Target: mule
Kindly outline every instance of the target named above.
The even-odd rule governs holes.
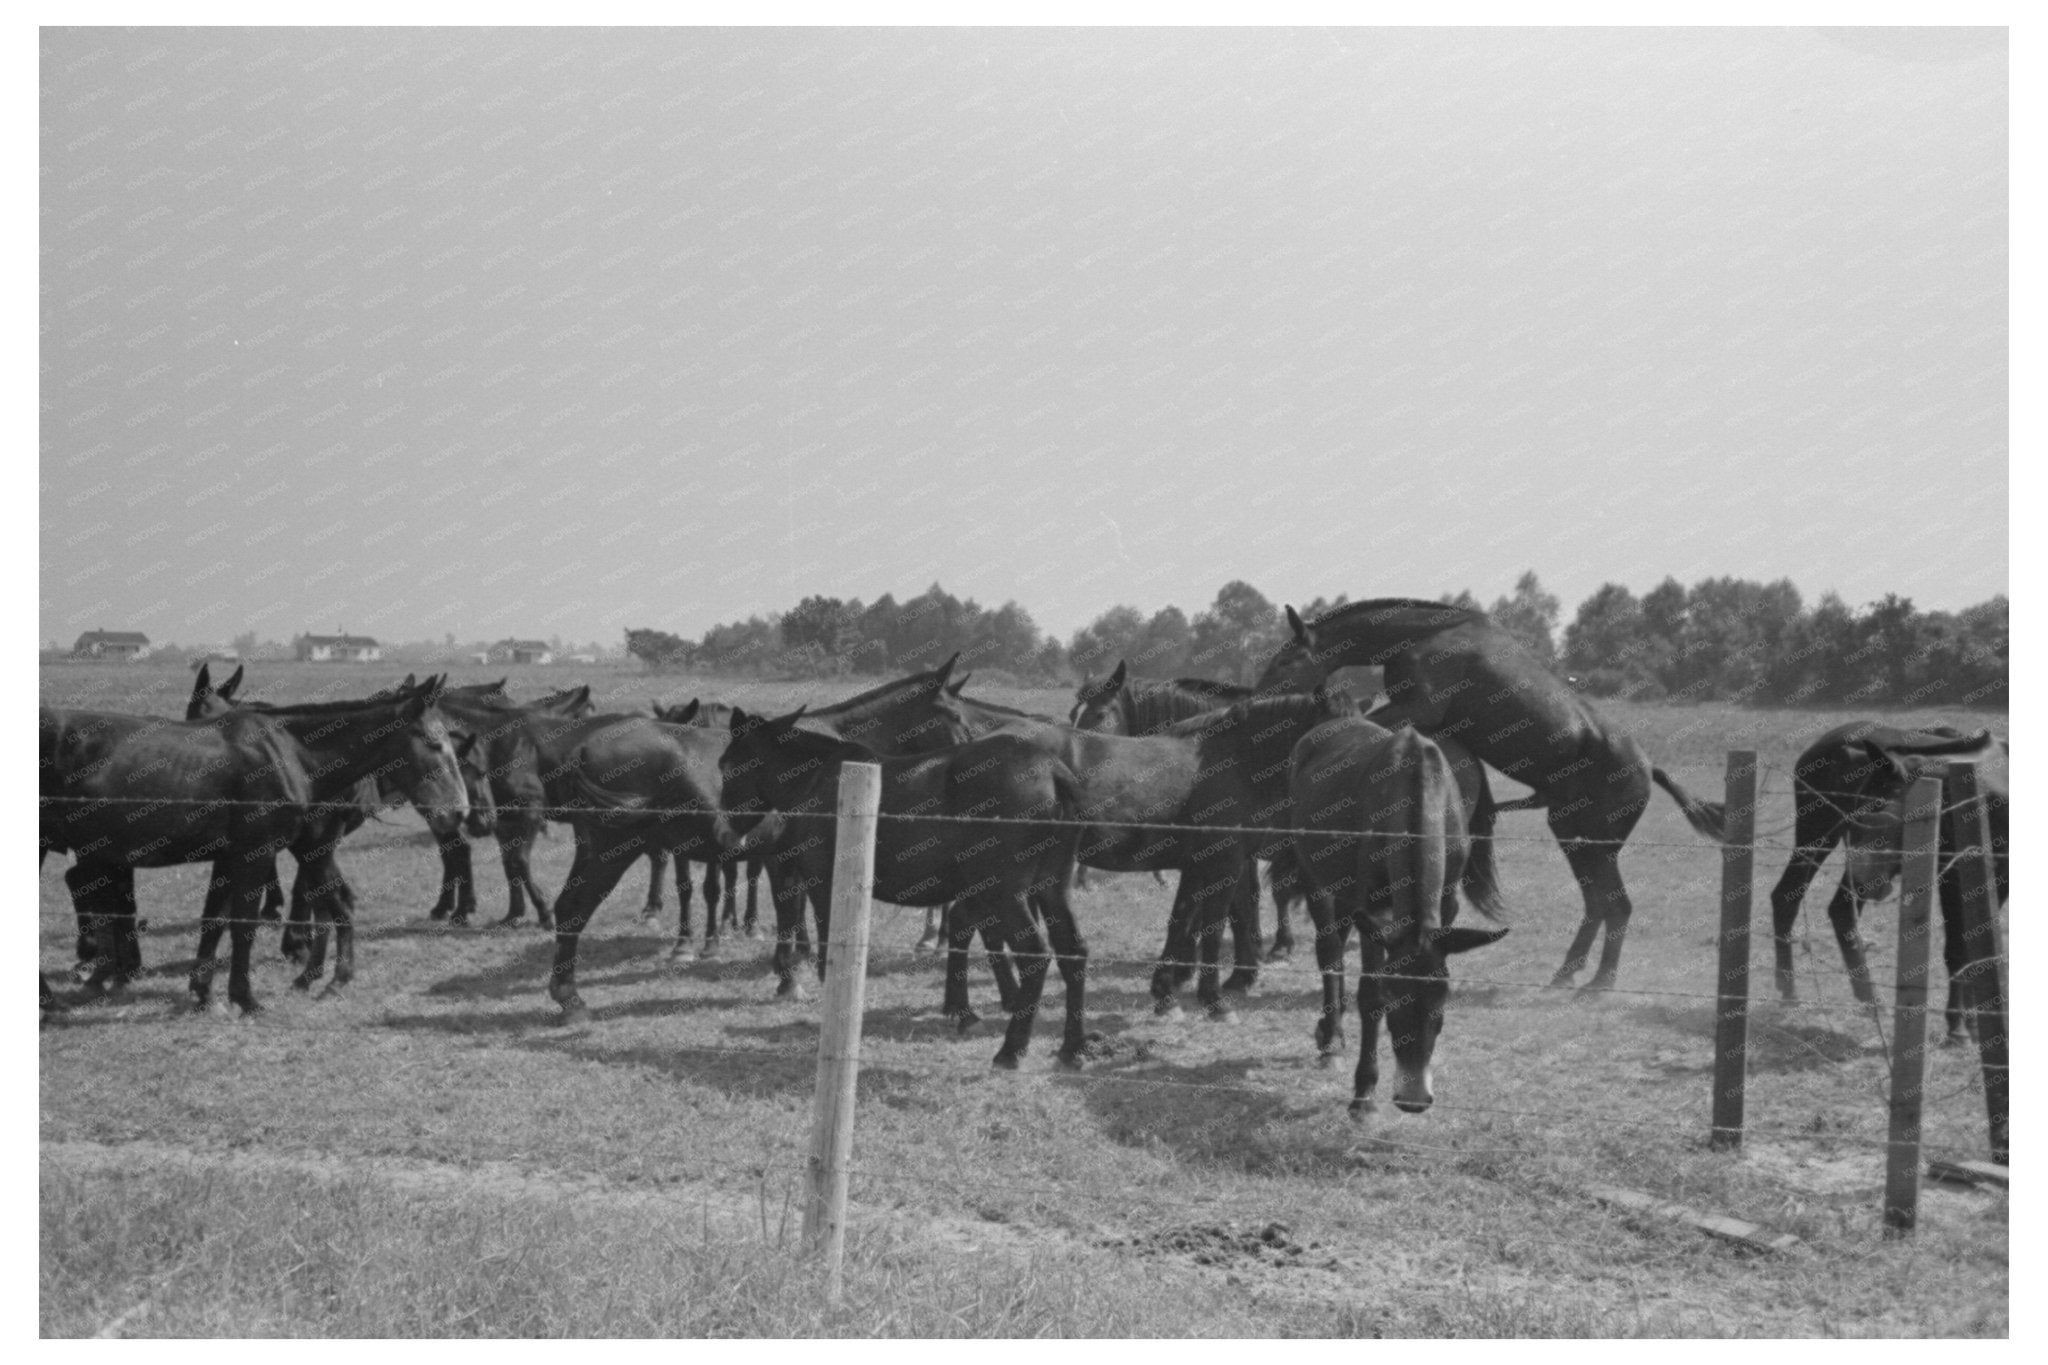
[[[219,937],[231,937],[229,1002],[252,1014],[260,1008],[249,982],[250,951],[266,887],[275,880],[275,859],[324,808],[353,804],[357,784],[389,772],[437,812],[467,813],[466,793],[446,726],[433,705],[444,681],[438,678],[388,699],[230,711],[211,720],[176,722],[154,717],[44,707],[39,709],[42,814],[38,833],[43,849],[76,854],[66,879],[78,911],[109,925],[110,961],[91,984],[120,984],[138,968],[133,891],[134,869],[210,861],[213,868],[189,990],[202,1008],[210,1003]],[[337,917],[336,989],[353,977],[353,924]],[[332,879],[323,875],[314,888],[317,914],[334,915]]]
[[[716,957],[721,927],[744,932],[747,938],[758,937],[758,890],[764,864],[758,859],[746,859],[747,901],[743,924],[737,910],[738,870],[731,864],[715,858],[704,863],[702,888],[706,909],[706,930],[701,956]],[[651,715],[664,722],[718,731],[729,731],[733,707],[727,703],[692,700],[686,704],[666,707],[658,701],[651,704]],[[681,956],[690,937],[692,889],[686,873],[687,863],[675,864],[674,880],[679,906],[678,934],[672,955]],[[662,884],[668,863],[666,850],[653,850],[648,857],[651,873],[643,920],[657,920],[662,910]]]
[[[1653,784],[1669,793],[1695,831],[1718,842],[1725,837],[1723,807],[1695,798],[1644,754],[1637,744],[1484,613],[1434,602],[1394,598],[1355,602],[1307,623],[1289,606],[1285,612],[1292,635],[1265,667],[1256,686],[1261,693],[1317,685],[1342,666],[1381,666],[1388,700],[1369,715],[1389,730],[1408,724],[1432,737],[1456,739],[1485,763],[1534,790],[1582,893],[1585,914],[1551,985],[1568,987],[1583,968],[1596,937],[1601,937],[1600,965],[1584,989],[1597,992],[1615,985],[1632,905],[1617,862],[1621,849],[1646,809]]]
[[[1982,730],[1967,735],[1948,726],[1908,731],[1869,720],[1836,727],[1809,744],[1794,764],[1795,850],[1772,893],[1776,985],[1783,1000],[1797,1000],[1792,938],[1803,893],[1836,843],[1845,845],[1844,872],[1827,911],[1857,1000],[1868,1005],[1876,1001],[1858,925],[1863,904],[1888,898],[1901,871],[1905,793],[1926,767],[1938,763],[1968,763],[1976,766],[1991,840],[1997,906],[2004,907],[2009,889],[2009,783],[2006,744]],[[1945,818],[1940,829],[1941,872],[1938,887],[1949,987],[1945,1016],[1949,1043],[1975,1030],[1962,975],[1969,959],[1962,923],[1963,890],[1954,829]]]
[[[1294,835],[1298,865],[1321,928],[1328,915],[1335,930],[1334,974],[1322,945],[1334,935],[1318,932],[1318,946],[1325,969],[1325,1012],[1317,1035],[1327,1054],[1330,1033],[1341,1029],[1341,997],[1331,1009],[1330,982],[1341,983],[1342,935],[1354,924],[1360,932],[1362,964],[1356,997],[1362,1038],[1349,1114],[1362,1121],[1376,1109],[1379,1022],[1387,1023],[1397,1068],[1394,1104],[1406,1113],[1421,1113],[1433,1103],[1431,1065],[1448,995],[1448,957],[1499,942],[1507,928],[1456,928],[1461,883],[1475,908],[1492,920],[1502,915],[1488,837],[1473,837],[1468,821],[1486,802],[1483,771],[1467,763],[1478,789],[1461,782],[1444,750],[1410,726],[1391,732],[1366,718],[1345,715],[1319,724],[1293,746],[1288,782],[1294,828],[1321,832]]]
[[[355,805],[325,810],[308,822],[299,839],[289,846],[297,864],[283,946],[286,956],[298,960],[306,954],[315,888],[310,879],[328,864],[339,842],[383,807],[411,803],[425,822],[441,856],[443,875],[442,900],[450,900],[450,883],[458,887],[460,895],[473,908],[468,839],[491,835],[496,820],[488,780],[483,772],[473,736],[450,727],[469,805],[466,815],[452,819],[433,806],[415,800],[387,774],[359,785]],[[188,701],[186,720],[198,720],[241,707],[274,711],[273,704],[240,699],[237,694],[245,676],[242,666],[216,688],[202,663]],[[439,699],[503,700],[502,681],[443,689]],[[333,885],[327,888],[338,906],[352,917],[355,895],[336,862],[332,867]],[[262,918],[275,919],[285,897],[275,880],[266,890]],[[373,701],[417,685],[412,674],[394,690],[373,694]]]
[[[739,711],[720,762],[725,802],[746,850],[767,857],[779,933],[775,958],[780,994],[799,995],[789,948],[807,903],[818,926],[820,975],[826,971],[838,823],[833,819],[840,768],[846,761],[876,763],[882,771],[872,890],[876,898],[904,905],[954,904],[955,950],[949,952],[945,1003],[950,1013],[966,1010],[965,954],[959,927],[985,916],[1000,920],[1003,939],[1018,962],[1018,982],[1006,1034],[992,1064],[1014,1070],[1027,1050],[1050,959],[1030,906],[1040,905],[1066,987],[1066,1017],[1059,1062],[1078,1066],[1087,1048],[1084,1019],[1086,949],[1066,898],[1078,836],[1078,782],[1060,759],[1021,737],[1000,734],[918,757],[885,757],[860,744],[799,728],[802,711],[771,720]],[[982,817],[992,824],[967,823],[959,817]]]
[[[1172,724],[1223,708],[1252,695],[1251,688],[1202,678],[1186,677],[1163,681],[1131,679],[1123,660],[1101,683],[1084,676],[1068,719],[1076,728],[1134,736],[1155,733]],[[1235,968],[1222,987],[1227,992],[1247,992],[1256,982],[1263,938],[1259,922],[1259,892],[1255,865],[1247,869],[1246,882],[1230,913]],[[1290,958],[1295,944],[1286,912],[1288,901],[1299,898],[1300,888],[1285,854],[1270,865],[1269,879],[1275,908],[1275,935],[1266,962]]]

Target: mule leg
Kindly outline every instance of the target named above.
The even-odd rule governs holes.
[[[1221,988],[1226,993],[1247,994],[1256,983],[1262,952],[1262,936],[1260,928],[1260,891],[1256,859],[1246,857],[1237,894],[1232,899],[1229,916],[1234,956],[1234,969]]]
[[[219,940],[228,927],[231,878],[223,869],[223,863],[215,862],[202,910],[201,930],[193,968],[188,981],[188,988],[198,1008],[205,1009],[211,1004],[213,979],[216,971]],[[252,914],[258,908],[251,906]]]
[[[136,930],[133,869],[125,864],[75,864],[65,872],[65,881],[73,899],[75,919],[91,928],[80,930],[90,968],[86,983],[95,990],[126,985],[141,968]]]
[[[302,971],[292,982],[294,989],[305,991],[324,973],[332,919],[333,878],[337,874],[331,863],[331,854],[325,858],[309,855],[298,863],[292,893],[291,921],[285,933],[298,933],[305,946]]]
[[[922,955],[933,951],[943,937],[950,939],[943,922],[944,906],[939,906],[926,907],[923,931],[913,950],[917,954]]]
[[[1218,980],[1222,935],[1228,926],[1234,899],[1242,892],[1245,858],[1228,854],[1206,862],[1198,873],[1190,873],[1182,879],[1185,886],[1190,875],[1196,877],[1198,889],[1192,899],[1193,925],[1200,963],[1197,981],[1197,996],[1214,1022],[1234,1021],[1236,1012],[1222,997]]]
[[[1295,946],[1288,910],[1291,901],[1305,894],[1294,856],[1289,851],[1269,864],[1269,883],[1275,911],[1275,931],[1266,959],[1269,963],[1290,959]]]
[[[455,850],[458,846],[466,850],[467,845],[461,834],[459,827],[452,831],[434,828],[430,822],[429,829],[435,838],[442,869],[441,883],[436,898],[427,916],[431,922],[445,920],[455,913],[460,900],[462,876]]]
[[[1361,1039],[1359,1059],[1354,1074],[1354,1095],[1349,1107],[1350,1118],[1363,1122],[1378,1109],[1375,1093],[1379,1074],[1377,1056],[1381,1020],[1386,1010],[1385,985],[1380,975],[1385,966],[1385,950],[1364,926],[1360,924],[1361,973],[1357,989],[1357,1001]]]
[[[977,931],[982,931],[989,954],[992,970],[998,958],[999,943],[989,926],[972,922],[971,915],[956,912],[948,917],[942,1012],[946,1018],[954,1021],[959,1032],[966,1033],[979,1022],[980,1016],[971,1008],[968,978],[968,964],[972,941]]]
[[[1619,843],[1564,839],[1560,843],[1585,900],[1585,915],[1551,986],[1568,986],[1584,964],[1595,934],[1604,928],[1601,958],[1593,979],[1583,988],[1588,991],[1602,991],[1614,985],[1632,908],[1618,865]]]
[[[1875,1003],[1876,996],[1865,955],[1865,946],[1859,932],[1859,925],[1862,900],[1854,891],[1846,867],[1829,905],[1828,913],[1850,980],[1852,992],[1859,1003],[1870,1005]]]
[[[503,926],[516,925],[524,920],[526,912],[525,879],[523,872],[524,857],[521,841],[525,837],[522,818],[501,812],[497,835],[500,856],[508,893],[508,910],[499,923]]]
[[[1167,939],[1151,982],[1155,1015],[1176,1016],[1181,1010],[1176,996],[1178,988],[1193,975],[1198,948],[1191,930],[1196,917],[1191,905],[1198,881],[1196,872],[1184,868],[1180,874],[1168,923]]]
[[[748,938],[757,938],[759,933],[757,914],[757,897],[758,885],[764,865],[761,859],[748,859],[746,863],[747,901],[745,920],[745,931]]]
[[[229,1002],[251,1016],[261,1010],[251,984],[251,958],[267,878],[275,880],[275,854],[258,857],[232,854],[214,863],[216,879],[228,882],[222,895],[230,943]]]
[[[667,849],[650,849],[646,856],[651,872],[645,904],[641,914],[643,920],[656,920],[664,907],[662,882],[668,874],[669,856]],[[684,876],[683,860],[677,859],[678,898],[688,896]],[[688,909],[685,901],[683,913],[687,919]]]
[[[1319,1058],[1331,1062],[1344,1048],[1343,1023],[1347,1005],[1344,995],[1344,958],[1351,922],[1348,916],[1338,916],[1333,896],[1319,891],[1308,894],[1308,909],[1315,932],[1315,947],[1321,983],[1322,1008],[1314,1032]]]
[[[1948,989],[1944,1017],[1946,1028],[1945,1045],[1953,1046],[1978,1035],[1974,1006],[1974,978],[1964,937],[1961,911],[1963,891],[1958,875],[1952,866],[1938,883],[1939,906],[1944,938],[1943,958],[1948,980]]]
[[[589,1012],[577,991],[575,981],[576,961],[580,935],[592,916],[634,859],[626,856],[604,857],[609,848],[600,848],[596,838],[580,829],[575,832],[575,852],[572,869],[562,889],[555,925],[556,950],[548,988],[549,995],[562,1009],[561,1021],[567,1025],[587,1021]]]
[[[1050,960],[1026,898],[1020,895],[1010,895],[1004,908],[1005,935],[1017,960],[1019,978],[1017,999],[1002,1045],[991,1064],[998,1069],[1016,1070],[1028,1047]],[[955,913],[962,909],[956,902]]]
[[[800,871],[795,867],[774,863],[769,868],[769,890],[776,923],[776,942],[773,955],[778,997],[798,1001],[806,1000],[807,994],[795,970],[800,944],[806,943],[804,921],[807,896]]]
[[[1057,1063],[1063,1067],[1078,1068],[1086,1054],[1087,1042],[1085,1027],[1085,991],[1088,951],[1068,902],[1064,887],[1051,887],[1040,893],[1039,903],[1065,988],[1065,1025]]]
[[[1802,803],[1795,816],[1795,850],[1770,894],[1772,909],[1775,984],[1781,999],[1790,1002],[1797,999],[1794,959],[1793,933],[1804,896],[1829,854],[1844,834],[1844,824],[1838,815],[1817,801]]]

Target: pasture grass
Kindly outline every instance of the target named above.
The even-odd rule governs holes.
[[[1092,952],[1089,1019],[1103,1054],[1078,1076],[1053,1071],[1050,1019],[1020,1075],[992,1073],[994,993],[978,960],[972,989],[990,1023],[963,1039],[937,1019],[937,967],[910,953],[922,912],[877,905],[857,1124],[847,1305],[825,1310],[790,1247],[817,1044],[816,1005],[774,1001],[762,942],[729,941],[725,960],[670,959],[675,893],[659,930],[638,921],[646,875],[631,871],[585,934],[580,978],[594,1020],[565,1029],[541,993],[552,942],[534,929],[452,931],[425,921],[439,865],[410,813],[364,829],[341,850],[363,910],[357,983],[342,997],[297,997],[269,930],[259,939],[256,1020],[228,1022],[190,1011],[183,994],[205,869],[146,872],[138,879],[148,973],[120,999],[81,1006],[40,1037],[44,1333],[90,1334],[146,1300],[135,1333],[862,1335],[2004,1335],[2009,1308],[2005,1196],[1929,1188],[1913,1242],[1879,1238],[1887,1031],[1850,1002],[1816,887],[1805,911],[1799,1007],[1770,1003],[1766,894],[1784,854],[1759,852],[1748,1146],[1740,1158],[1707,1152],[1719,859],[1659,794],[1623,863],[1637,906],[1618,993],[1596,999],[1542,989],[1580,916],[1576,890],[1537,816],[1504,817],[1499,859],[1514,930],[1499,946],[1458,959],[1430,1114],[1348,1122],[1351,1060],[1325,1071],[1310,1056],[1316,977],[1306,958],[1269,968],[1234,1026],[1153,1017],[1146,985],[1172,893],[1142,876],[1101,878],[1074,901]],[[1613,705],[1606,711],[1697,793],[1716,798],[1725,748],[1758,747],[1765,761],[1761,838],[1790,821],[1789,761],[1833,714]],[[1800,1235],[1797,1255],[1762,1257],[1595,1204],[1587,1187],[1621,1185]],[[774,711],[855,691],[855,685],[725,683],[590,672],[601,701],[622,706],[701,695]],[[1972,1051],[1932,1052],[1925,1137],[1931,1150],[1983,1156],[1983,1100]],[[190,675],[126,666],[44,668],[45,700],[167,711]],[[255,667],[250,685],[273,699],[366,692],[394,670]],[[42,873],[41,967],[67,968],[72,919],[60,875]],[[1892,905],[1867,914],[1879,980],[1890,973]],[[538,847],[539,881],[559,885],[571,853],[561,832]],[[988,689],[992,700],[1064,714],[1062,694]],[[503,909],[495,858],[479,848],[482,914]],[[565,669],[513,670],[517,696],[563,684]]]

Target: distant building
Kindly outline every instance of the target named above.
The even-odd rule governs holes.
[[[492,644],[488,650],[488,662],[495,664],[550,664],[553,660],[553,650],[547,642],[536,640],[516,640],[508,638]]]
[[[147,657],[152,648],[146,634],[140,632],[95,630],[82,633],[72,651],[74,657],[101,659],[133,660]]]
[[[382,658],[381,647],[374,638],[340,633],[333,635],[301,635],[294,640],[296,658],[303,662],[348,662],[357,663],[376,662]]]
[[[200,667],[227,664],[238,664],[242,661],[238,650],[211,650],[203,652],[188,660],[188,665],[195,673]]]

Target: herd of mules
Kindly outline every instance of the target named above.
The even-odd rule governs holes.
[[[1292,948],[1285,910],[1299,900],[1310,915],[1324,991],[1313,1037],[1326,1058],[1343,1048],[1343,961],[1353,930],[1361,942],[1354,1114],[1374,1108],[1382,1021],[1394,1047],[1397,1107],[1415,1113],[1431,1104],[1429,1067],[1448,992],[1448,958],[1496,942],[1508,931],[1491,841],[1500,811],[1541,808],[1582,891],[1585,916],[1551,984],[1572,984],[1599,938],[1602,952],[1586,991],[1615,985],[1632,908],[1618,856],[1659,786],[1704,837],[1723,838],[1723,810],[1688,793],[1570,686],[1480,613],[1425,601],[1380,598],[1301,620],[1251,689],[1194,679],[1084,681],[1065,721],[967,697],[952,660],[831,705],[773,718],[697,701],[645,715],[598,712],[584,686],[520,704],[499,683],[458,687],[432,677],[359,701],[276,706],[238,700],[241,670],[216,687],[202,666],[184,719],[43,707],[40,712],[40,854],[69,853],[81,973],[94,994],[122,985],[140,970],[134,869],[211,863],[191,993],[208,1005],[220,935],[231,939],[228,1001],[253,1013],[249,957],[258,924],[281,918],[303,990],[322,977],[330,930],[337,942],[331,991],[352,979],[355,897],[335,857],[340,841],[386,806],[411,803],[436,840],[444,877],[429,917],[466,925],[477,909],[469,840],[496,837],[510,900],[502,924],[534,919],[556,937],[547,991],[570,1022],[589,1017],[575,980],[580,933],[630,865],[653,863],[647,913],[656,914],[670,861],[681,906],[676,953],[692,939],[688,863],[704,865],[705,954],[737,920],[735,872],[748,868],[746,931],[753,932],[759,875],[769,880],[778,994],[800,997],[803,958],[827,970],[839,768],[848,761],[878,763],[882,776],[873,893],[892,904],[929,907],[944,931],[944,1012],[971,1027],[968,953],[979,936],[1009,1020],[994,1064],[1014,1068],[1027,1049],[1048,972],[1057,964],[1066,993],[1059,1061],[1078,1066],[1091,1048],[1084,1010],[1088,952],[1074,907],[1079,869],[1179,875],[1153,987],[1156,1009],[1171,1014],[1189,977],[1210,1016],[1224,1019],[1260,968],[1259,863],[1276,907],[1275,955]],[[2008,889],[2006,746],[1987,734],[1857,722],[1816,739],[1795,765],[1797,850],[1772,895],[1778,989],[1793,998],[1792,935],[1804,889],[1838,842],[1848,863],[1829,911],[1858,999],[1873,999],[1856,918],[1897,879],[1904,791],[1927,762],[1975,762],[1986,796],[2001,905]],[[529,851],[550,821],[571,827],[575,861],[554,900],[533,881]],[[1940,880],[1953,1033],[1970,1024],[1954,979],[1963,966],[1960,881],[1952,867]],[[1329,682],[1336,669],[1380,668],[1385,695],[1367,712]],[[1489,768],[1533,789],[1527,798],[1496,803]],[[276,872],[281,851],[297,864],[288,898]],[[1233,938],[1233,972],[1219,981],[1224,932]],[[1486,922],[1459,926],[1461,902]]]

